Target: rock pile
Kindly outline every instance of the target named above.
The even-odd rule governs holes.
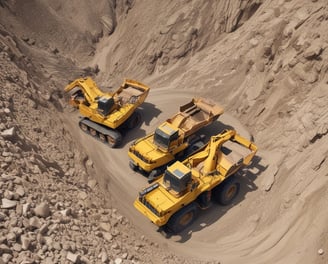
[[[152,263],[155,257],[165,263],[181,263],[185,261],[160,250],[159,246],[136,232],[126,217],[122,216],[115,208],[109,208],[96,180],[89,176],[84,164],[92,164],[91,160],[74,144],[68,132],[62,127],[58,112],[60,101],[55,93],[49,96],[49,86],[54,85],[55,81],[47,81],[26,57],[17,57],[9,46],[0,39],[0,117],[0,263],[16,263],[20,264],[39,263]],[[32,76],[28,72],[32,70],[38,72]]]

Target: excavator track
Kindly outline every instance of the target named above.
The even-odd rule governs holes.
[[[92,121],[87,118],[82,118],[79,122],[79,126],[81,130],[97,139],[106,144],[107,144],[112,148],[114,148],[120,145],[122,140],[122,136],[120,132],[116,130],[103,126]]]

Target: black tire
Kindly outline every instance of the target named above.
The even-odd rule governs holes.
[[[113,130],[110,134],[111,135],[107,135],[107,137],[108,145],[112,148],[114,148],[120,145],[122,141],[122,135],[117,131]]]
[[[231,203],[238,194],[239,192],[240,187],[240,183],[238,182],[234,176],[231,176],[223,182],[221,184],[214,188],[212,196],[214,201],[222,205],[227,205]]]
[[[196,204],[195,203],[191,203],[181,209],[173,215],[171,217],[166,225],[167,228],[169,232],[178,233],[185,229],[187,227],[192,224],[198,215],[199,210]]]
[[[128,129],[132,129],[136,127],[140,124],[141,120],[141,114],[137,111],[135,111],[128,119],[126,124]]]
[[[133,162],[130,160],[129,162],[129,166],[133,171],[137,171],[138,170],[138,166]]]
[[[159,169],[155,169],[150,172],[148,178],[148,183],[150,183],[157,179],[161,174],[163,174],[164,171],[163,170],[158,168]]]

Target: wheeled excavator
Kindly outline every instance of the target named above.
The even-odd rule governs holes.
[[[212,136],[205,148],[194,154],[182,162],[178,161],[173,164],[166,169],[163,175],[149,186],[140,191],[138,196],[134,203],[135,208],[148,218],[148,219],[167,233],[177,233],[181,231],[193,222],[198,215],[199,210],[209,208],[213,201],[223,205],[229,205],[237,195],[239,191],[240,184],[234,175],[244,167],[250,164],[257,151],[256,145],[247,139],[237,134],[235,130],[226,130],[216,136]]]
[[[94,137],[113,148],[119,146],[122,140],[122,130],[127,129],[131,129],[137,126],[141,120],[141,114],[136,110],[145,100],[149,92],[149,87],[141,83],[134,80],[125,79],[122,85],[113,93],[101,91],[96,84],[89,76],[85,78],[80,78],[75,80],[65,87],[65,92],[70,92],[71,96],[70,97],[69,104],[78,109],[83,118],[79,122],[80,128],[85,132],[90,134]]]

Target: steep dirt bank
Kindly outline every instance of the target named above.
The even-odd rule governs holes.
[[[145,263],[157,262],[174,263],[186,261],[200,263],[187,257],[178,257],[169,252],[164,252],[152,241],[135,228],[128,218],[122,215],[117,209],[123,205],[113,201],[112,196],[105,193],[103,182],[109,178],[96,176],[95,164],[84,149],[76,139],[79,132],[74,119],[70,119],[67,126],[63,125],[70,115],[70,110],[63,113],[66,103],[62,98],[62,92],[56,87],[61,86],[60,72],[65,75],[64,69],[75,69],[75,66],[65,59],[60,59],[44,51],[32,49],[25,53],[26,45],[2,27],[0,39],[0,99],[0,144],[1,148],[0,163],[0,196],[1,200],[0,223],[0,263]],[[44,63],[46,67],[44,71],[37,67]],[[69,129],[70,125],[75,132],[74,139]],[[83,70],[76,70],[76,74],[83,74]],[[62,63],[57,68],[53,65],[57,63]],[[41,57],[46,54],[47,58]]]
[[[151,250],[169,249],[167,253],[159,253],[156,260],[167,263],[182,262],[182,258],[219,261],[223,263],[327,263],[327,227],[328,215],[326,207],[327,194],[327,105],[327,5],[325,1],[219,1],[202,4],[198,1],[181,1],[177,3],[146,1],[139,2],[129,1],[125,4],[101,0],[97,6],[85,1],[55,2],[38,0],[19,5],[13,1],[0,1],[2,65],[14,65],[2,69],[2,133],[13,126],[18,127],[19,141],[4,139],[2,146],[2,165],[2,198],[18,201],[21,205],[32,202],[32,209],[44,199],[44,195],[28,195],[21,201],[16,194],[4,193],[6,189],[17,194],[16,185],[22,185],[17,178],[32,173],[30,181],[34,184],[30,192],[41,193],[45,185],[64,187],[54,180],[64,174],[65,183],[78,194],[84,187],[75,182],[89,183],[88,173],[95,173],[100,187],[113,193],[107,202],[97,202],[96,209],[104,203],[118,209],[132,222],[123,233],[132,240],[122,240],[126,248],[120,247],[109,259],[121,258],[127,262],[138,261],[151,262]],[[143,184],[143,179],[127,170],[126,148],[131,140],[149,131],[172,111],[184,98],[184,94],[210,96],[223,105],[228,113],[238,119],[251,132],[260,149],[256,168],[251,169],[236,205],[218,211],[212,210],[205,214],[188,230],[178,237],[166,240],[155,232],[154,227],[134,211],[131,204],[134,188],[136,193]],[[80,75],[94,74],[100,70],[95,79],[103,87],[119,85],[124,77],[137,78],[151,86],[152,92],[144,111],[148,110],[145,123],[135,134],[129,134],[123,148],[112,151],[82,135],[75,125],[76,113],[70,114],[61,90],[68,81]],[[1,250],[7,259],[29,251],[33,258],[43,241],[32,242],[32,246],[18,252],[12,249],[15,244],[22,244],[21,234],[8,236],[4,230],[1,243],[11,250]],[[14,169],[22,167],[24,156],[30,157],[31,168],[8,180],[6,175]],[[88,243],[89,253],[80,248],[71,253],[83,255],[90,260],[96,260],[99,249]],[[133,226],[147,235],[141,246],[134,245],[135,233],[127,231]],[[66,246],[59,249],[50,244],[55,250],[44,251],[43,256],[49,260],[68,251]],[[9,219],[14,209],[7,209],[2,217],[5,229],[16,224]],[[24,152],[15,162],[10,165],[9,153]],[[89,171],[82,165],[86,162],[84,151],[89,155],[89,163],[95,170]],[[91,220],[96,213],[92,205],[86,205],[86,211]],[[88,217],[84,216],[80,220],[88,230]],[[34,163],[46,169],[33,172]],[[122,195],[131,190],[130,197],[122,202]],[[66,128],[62,128],[59,116],[68,124]],[[106,244],[111,250],[115,242],[110,240]],[[89,238],[101,237],[95,230]],[[43,177],[47,180],[43,185],[37,182]],[[24,216],[19,216],[18,221],[23,223]],[[170,252],[181,256],[176,259]],[[129,259],[125,252],[135,257]],[[123,237],[110,234],[116,239]],[[48,127],[55,128],[51,134]],[[29,231],[39,229],[32,226]]]
[[[238,208],[238,213],[234,217],[238,219],[238,215],[248,215],[250,222],[255,221],[254,226],[246,220],[245,225],[254,227],[245,230],[239,235],[235,234],[236,230],[241,233],[240,224],[231,217],[227,223],[219,219],[225,229],[231,230],[226,236],[232,236],[233,243],[225,244],[227,237],[217,240],[215,253],[223,257],[226,253],[228,260],[231,255],[240,255],[243,260],[249,259],[259,263],[271,260],[284,262],[293,259],[297,262],[325,261],[325,257],[317,254],[318,249],[327,247],[326,240],[327,229],[323,224],[327,219],[327,212],[322,211],[327,195],[326,189],[327,183],[326,171],[327,165],[327,152],[324,146],[327,139],[327,112],[325,102],[327,98],[327,17],[325,13],[328,7],[324,1],[305,2],[299,1],[279,1],[274,4],[264,1],[252,17],[239,28],[229,34],[217,31],[213,21],[197,24],[193,18],[193,11],[201,13],[203,6],[198,9],[191,4],[175,11],[168,21],[166,34],[154,35],[151,47],[157,50],[152,57],[150,82],[171,92],[178,88],[190,94],[210,95],[220,102],[246,125],[254,136],[261,150],[260,154],[261,164],[266,170],[261,173],[255,182],[258,191],[250,193],[244,208]],[[172,57],[163,56],[175,39],[176,32],[182,38],[183,26],[190,29],[189,23],[198,28],[199,32],[206,27],[208,36],[216,35],[216,42],[209,42],[206,46],[191,45],[179,60],[174,60],[174,48],[169,53]],[[131,25],[103,42],[108,44],[112,40],[123,39]],[[191,43],[204,43],[207,38],[200,34],[195,34]],[[144,12],[137,4],[129,14]],[[136,54],[143,48],[141,43],[129,52]],[[107,50],[98,49],[99,57],[104,58]],[[202,231],[203,239],[207,241],[212,228],[209,233]],[[109,67],[112,60],[108,59],[105,68],[115,70]],[[311,219],[321,226],[310,226]],[[303,237],[307,237],[312,242],[304,243]],[[143,71],[141,62],[137,75]],[[134,68],[136,64],[132,59],[130,65]],[[170,68],[165,66],[169,60]],[[207,243],[205,248],[212,248]],[[213,5],[212,10],[218,7]]]

